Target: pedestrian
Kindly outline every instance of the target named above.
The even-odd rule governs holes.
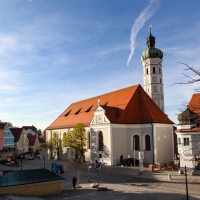
[[[75,190],[76,180],[77,182],[77,180],[75,176],[74,176],[72,180],[73,186]]]

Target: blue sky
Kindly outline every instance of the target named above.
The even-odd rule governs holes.
[[[185,67],[177,62],[183,62],[199,70],[200,56],[200,15],[199,11],[200,5],[200,0],[187,1],[157,0],[153,1],[145,0],[140,1],[135,0],[45,0],[0,0],[0,7],[0,120],[12,122],[14,126],[33,125],[43,130],[55,120],[71,103],[133,85],[138,84],[143,85],[142,65],[140,59],[142,51],[147,48],[146,43],[146,38],[149,34],[149,25],[153,24],[152,33],[156,38],[156,47],[162,50],[164,54],[163,63],[163,71],[165,102],[165,112],[176,124],[178,108],[183,108],[182,103],[189,101],[197,85],[181,85],[169,86],[176,82],[182,82],[188,79],[182,74]],[[132,34],[132,47],[130,40]],[[193,73],[187,72],[193,77]],[[132,51],[131,59],[129,56]],[[131,35],[132,26],[133,30]]]

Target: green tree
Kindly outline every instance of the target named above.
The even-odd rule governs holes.
[[[67,132],[66,136],[64,136],[62,140],[64,148],[65,147],[70,147],[74,149],[75,151],[75,162],[80,155],[83,160],[84,163],[85,161],[85,152],[87,151],[86,147],[87,137],[86,139],[85,129],[84,125],[81,123],[77,123],[71,131]]]
[[[44,149],[45,147],[49,149],[50,149],[51,153],[52,156],[52,151],[56,152],[57,156],[58,161],[59,160],[60,150],[62,147],[62,142],[60,137],[58,133],[57,132],[53,132],[53,135],[51,139],[44,144]]]
[[[37,132],[39,136],[43,133],[42,132],[41,129],[38,129]]]

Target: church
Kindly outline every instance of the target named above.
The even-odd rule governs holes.
[[[148,48],[142,52],[141,58],[143,70],[144,89],[139,85],[135,85],[115,91],[90,98],[73,103],[50,125],[46,128],[46,134],[47,142],[52,136],[53,132],[57,132],[61,138],[78,123],[83,123],[86,129],[87,145],[87,152],[85,153],[86,161],[93,162],[97,160],[108,165],[113,165],[120,164],[123,158],[127,158],[127,157],[139,159],[139,152],[143,152],[144,158],[143,163],[153,164],[169,162],[173,161],[174,154],[173,127],[173,123],[164,112],[164,101],[163,78],[162,70],[163,52],[155,47],[155,37],[151,35],[151,30],[150,34],[146,41]],[[74,155],[73,149],[67,148],[62,149],[61,159],[68,159]]]

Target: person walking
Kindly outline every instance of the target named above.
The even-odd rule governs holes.
[[[75,187],[77,180],[75,176],[74,176],[72,180],[73,186],[75,190]]]

